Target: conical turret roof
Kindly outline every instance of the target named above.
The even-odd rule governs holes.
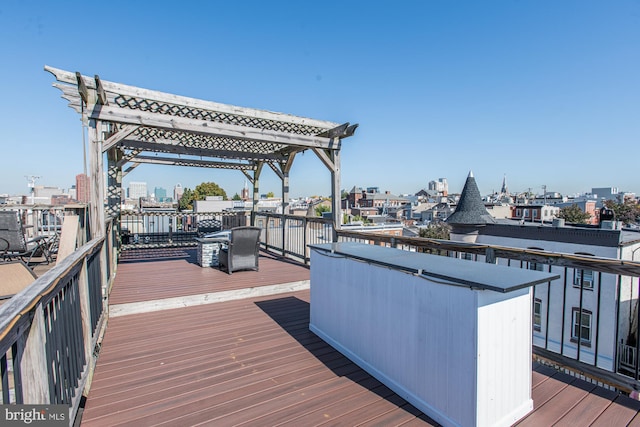
[[[496,223],[495,219],[489,214],[485,207],[474,177],[472,172],[470,171],[463,189],[458,203],[455,212],[447,218],[446,222],[453,225],[457,224],[464,225],[476,225]]]

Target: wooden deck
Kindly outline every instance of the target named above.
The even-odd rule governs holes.
[[[431,420],[325,343],[309,331],[309,290],[145,313],[126,315],[110,319],[82,420],[85,426],[152,425],[251,425],[262,426],[285,425],[299,426],[328,425],[341,426],[364,425],[394,426],[435,425]],[[178,256],[179,250],[171,260],[153,259],[149,254],[141,261],[126,260],[119,267],[112,294],[112,303],[123,304],[166,296],[173,299],[177,292],[211,292],[211,287],[224,291],[262,285],[263,275],[274,274],[284,283],[309,279],[309,269],[264,256],[260,261],[260,272],[239,272],[230,276],[213,269],[203,269],[193,263],[190,254]],[[640,425],[640,403],[534,363],[533,384],[534,411],[518,425]]]

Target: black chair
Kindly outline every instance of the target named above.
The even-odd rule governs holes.
[[[258,270],[259,246],[259,239],[261,231],[260,227],[250,227],[236,227],[231,230],[230,239],[227,247],[220,250],[219,255],[219,265],[221,270],[226,270],[230,275],[233,271],[246,270]]]
[[[6,259],[12,259],[17,258],[29,264],[34,256],[44,256],[48,265],[50,261],[47,244],[47,238],[44,236],[39,236],[27,241],[25,237],[22,223],[18,211],[0,211],[0,238],[7,242],[7,247],[1,255]]]
[[[9,247],[9,241],[4,238],[0,237],[0,258],[4,260],[6,260],[6,259],[5,255]]]

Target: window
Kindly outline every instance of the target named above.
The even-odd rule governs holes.
[[[516,209],[516,216],[519,217],[520,217],[521,213],[522,215],[521,209]]]
[[[474,257],[472,253],[464,252],[465,253],[461,253],[461,259],[468,260],[474,260]]]
[[[545,264],[532,261],[530,261],[528,267],[528,269],[538,271],[545,271]],[[535,247],[529,247],[526,249],[529,249],[539,251],[544,251],[544,249],[543,248]]]
[[[539,215],[537,215],[537,210],[533,210],[532,213],[533,218],[535,218]]]
[[[578,269],[574,269],[574,275],[573,286],[579,288],[583,283],[583,289],[593,290],[594,284],[594,276],[592,270]],[[582,252],[576,252],[576,255],[589,256],[593,256],[593,254]]]
[[[534,301],[533,310],[533,327],[535,331],[541,331],[541,312],[542,302],[540,299],[536,298]]]
[[[531,270],[540,271],[544,271],[544,264],[541,263],[531,262],[529,264],[529,269]]]
[[[579,337],[581,345],[585,345],[590,346],[591,340],[591,330],[592,312],[587,310],[583,309],[581,315],[579,309],[574,307],[572,310],[572,331],[571,342],[578,342]]]
[[[576,269],[574,273],[574,287],[579,287],[583,284],[584,289],[593,289],[593,270],[588,270]]]

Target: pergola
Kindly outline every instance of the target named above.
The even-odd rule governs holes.
[[[253,185],[253,212],[257,209],[260,175],[266,163],[282,181],[283,214],[289,203],[289,176],[296,154],[311,149],[331,172],[331,193],[334,231],[341,226],[340,153],[342,139],[353,135],[358,125],[343,124],[195,99],[101,80],[98,75],[91,77],[47,66],[45,70],[53,74],[57,81],[52,85],[62,91],[62,97],[69,101],[69,106],[81,114],[83,122],[88,126],[91,228],[93,236],[101,235],[106,214],[117,217],[119,213],[122,177],[143,163],[240,170]],[[107,160],[107,206],[104,210],[104,156],[105,152]]]

